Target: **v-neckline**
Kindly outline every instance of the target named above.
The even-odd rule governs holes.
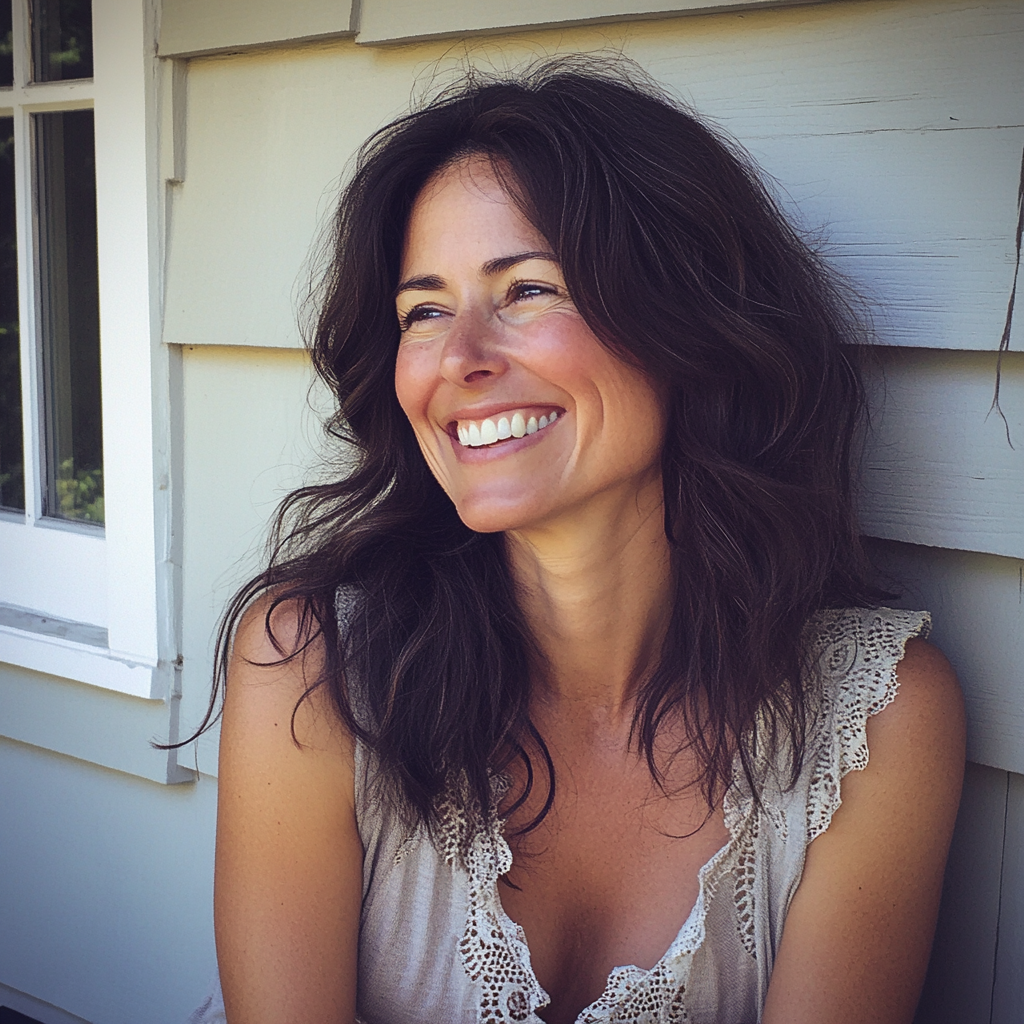
[[[601,1019],[593,1015],[602,1011],[601,1002],[607,998],[617,982],[617,977],[628,972],[631,982],[642,980],[668,968],[670,961],[682,954],[684,946],[689,946],[687,952],[694,953],[703,944],[709,891],[708,878],[719,872],[723,863],[735,848],[742,829],[742,820],[736,821],[736,809],[731,798],[733,787],[729,786],[723,799],[723,818],[730,837],[698,870],[698,894],[693,906],[667,949],[652,967],[646,969],[630,964],[612,967],[603,989],[596,999],[582,1009],[575,1019],[575,1024],[588,1024]],[[500,897],[500,875],[493,880],[493,898],[499,924],[505,933],[519,935],[526,962],[521,965],[538,993],[544,997],[532,1010],[526,1024],[546,1024],[535,1011],[550,1004],[550,994],[540,985],[533,968],[529,944],[524,928],[508,916]],[[496,840],[508,864],[512,864],[513,856],[503,831],[505,821],[499,818],[496,823]],[[736,828],[729,823],[736,822]]]

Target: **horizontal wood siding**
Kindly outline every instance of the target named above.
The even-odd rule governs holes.
[[[532,33],[473,43],[467,51],[443,41],[385,49],[360,47],[350,40],[299,50],[189,61],[185,129],[188,175],[173,191],[164,338],[172,343],[298,346],[295,300],[302,293],[305,260],[330,208],[338,177],[369,133],[406,109],[410,97],[446,81],[469,61],[485,68],[513,67],[543,55],[587,51],[623,53],[747,146],[777,183],[782,203],[851,280],[873,309],[880,341],[893,345],[994,351],[999,342],[1013,270],[1013,239],[1024,132],[1024,6],[1016,0],[845,2]]]
[[[987,767],[968,764],[962,801],[944,881],[942,906],[928,974],[915,1024],[996,1024],[991,1019],[994,970],[1000,911],[1000,895],[1008,773]],[[1018,1020],[999,1024],[1021,1024]]]
[[[993,1002],[992,1024],[1020,1024],[1024,1019],[1024,775],[1012,774],[1008,776],[1007,799],[1001,879],[1001,908],[997,940]]]
[[[504,0],[434,0],[428,4],[421,0],[361,0],[358,42],[364,45],[382,45],[447,36],[516,31],[537,27],[564,26],[662,17],[677,14],[693,14],[732,8],[753,9],[790,3],[820,2],[817,0],[585,0],[519,0],[515,4]]]
[[[282,496],[308,479],[312,467],[318,467],[322,437],[319,417],[310,406],[311,397],[322,414],[326,404],[320,391],[311,391],[312,371],[305,352],[217,347],[196,347],[183,350],[183,488],[184,500],[182,589],[183,593],[181,735],[187,735],[202,719],[209,698],[214,636],[219,616],[236,589],[259,569],[266,526]],[[179,764],[211,774],[217,773],[217,730],[205,735],[196,748],[178,750]],[[334,473],[345,473],[345,466],[336,466]]]
[[[868,548],[877,563],[904,593],[898,603],[904,607],[930,609],[934,621],[933,640],[944,650],[957,672],[964,690],[968,715],[968,758],[973,761],[1016,772],[1024,772],[1024,561],[972,553],[875,541]]]
[[[863,530],[874,536],[933,546],[1024,558],[1024,353],[1009,353],[1002,361],[1000,403],[1005,420],[992,408],[997,368],[995,355],[900,349],[883,349],[871,353],[867,368],[871,415],[861,492]]]
[[[1024,803],[1024,776],[968,763],[960,809],[944,881],[942,906],[926,982],[915,1024],[1020,1024],[1024,1019]]]
[[[354,0],[306,0],[286,2],[279,0],[162,0],[158,42],[158,55],[178,57],[259,46],[276,45],[355,32],[353,17]]]

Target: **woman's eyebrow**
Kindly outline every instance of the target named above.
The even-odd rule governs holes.
[[[521,263],[534,259],[542,259],[558,264],[558,259],[553,253],[545,251],[528,251],[496,258],[483,264],[482,269],[485,276],[493,276],[504,272]]]
[[[484,275],[488,277],[503,273],[521,263],[534,259],[541,259],[558,264],[558,259],[553,253],[545,251],[528,251],[499,257],[485,262],[481,268]],[[399,284],[395,292],[396,297],[404,291],[413,290],[438,291],[446,287],[444,280],[435,275],[424,275],[411,278]]]
[[[443,279],[435,275],[424,275],[409,279],[399,284],[395,292],[396,297],[404,291],[411,290],[421,290],[432,291],[443,290],[445,286]]]

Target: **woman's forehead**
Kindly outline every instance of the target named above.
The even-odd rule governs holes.
[[[437,267],[429,265],[438,261],[455,265],[469,264],[480,267],[513,254],[528,252],[550,255],[550,247],[507,193],[487,157],[471,156],[442,169],[430,179],[414,203],[407,226],[403,250],[402,277],[437,272]]]

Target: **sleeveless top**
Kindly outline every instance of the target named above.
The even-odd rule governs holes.
[[[698,900],[663,957],[649,970],[627,964],[613,969],[603,993],[577,1017],[577,1024],[755,1024],[759,1022],[788,908],[801,879],[807,844],[827,829],[840,802],[840,781],[849,771],[867,766],[866,722],[897,696],[896,668],[909,638],[929,632],[929,614],[885,609],[822,610],[813,617],[805,631],[811,716],[802,771],[794,785],[776,775],[769,764],[757,766],[763,789],[759,807],[738,762],[723,802],[729,841],[700,869]],[[364,851],[362,916],[360,926],[357,1011],[361,1024],[543,1024],[536,1011],[549,1003],[532,970],[526,934],[502,909],[497,885],[513,861],[498,818],[471,837],[455,801],[443,808],[441,832],[432,842],[422,830],[409,835],[396,812],[374,797],[374,760],[366,748],[356,746],[356,813]],[[191,1017],[191,1024],[213,1024],[224,1019],[219,990]]]

